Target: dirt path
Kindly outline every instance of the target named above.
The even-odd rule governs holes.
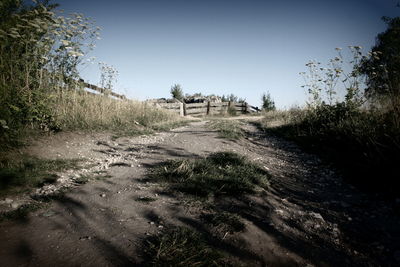
[[[168,159],[197,158],[219,151],[235,151],[264,166],[272,175],[270,190],[259,195],[236,200],[220,202],[219,206],[231,210],[235,209],[245,222],[246,228],[243,232],[227,236],[221,249],[228,255],[240,258],[245,264],[265,266],[392,266],[400,264],[399,203],[384,201],[361,193],[342,182],[337,173],[321,163],[317,157],[305,153],[291,143],[272,137],[265,137],[249,122],[244,126],[247,133],[246,139],[231,141],[219,138],[216,132],[208,129],[205,122],[195,122],[190,125],[157,135],[131,138],[120,138],[114,141],[108,135],[61,135],[37,143],[33,153],[51,158],[58,157],[74,158],[80,156],[99,163],[96,168],[107,171],[110,178],[91,182],[73,189],[63,197],[52,201],[50,207],[30,214],[27,219],[19,222],[7,221],[0,224],[0,266],[127,266],[141,263],[141,242],[149,235],[154,234],[171,225],[187,226],[205,232],[198,217],[201,208],[191,205],[183,196],[167,194],[161,185],[149,182],[144,178],[148,168]],[[153,197],[156,201],[148,203],[136,201],[142,197]]]

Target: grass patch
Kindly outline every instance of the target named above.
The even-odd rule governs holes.
[[[239,232],[244,230],[245,226],[241,219],[238,215],[227,212],[220,212],[216,213],[204,214],[201,217],[203,221],[207,224],[211,225],[218,233],[222,234]]]
[[[241,127],[241,123],[237,121],[227,120],[214,120],[210,122],[209,122],[208,126],[212,129],[217,131],[218,132],[220,137],[225,138],[232,140],[237,140],[243,137],[244,137],[244,132],[242,128]]]
[[[232,152],[220,152],[209,155],[207,158],[195,160],[184,160],[168,161],[153,169],[148,178],[158,181],[169,183],[172,189],[195,196],[206,197],[213,195],[222,195],[239,196],[246,193],[253,193],[257,186],[265,188],[268,186],[268,179],[269,175],[267,171],[242,156]]]
[[[157,108],[144,102],[132,100],[125,100],[123,101],[99,95],[84,94],[74,91],[71,92],[63,92],[63,94],[54,96],[54,116],[60,129],[75,130],[106,131],[112,131],[114,140],[120,137],[144,135],[152,134],[156,131],[164,131],[189,123],[178,115],[167,110]]]
[[[142,197],[144,196],[140,197],[138,197],[134,200],[139,202],[148,203],[153,202],[157,200],[158,199],[150,197],[146,196]]]
[[[221,253],[207,244],[206,238],[201,234],[186,228],[181,227],[168,230],[159,235],[149,238],[145,244],[144,253],[144,259],[149,266],[226,266],[228,265]]]
[[[26,204],[19,207],[18,209],[0,214],[0,223],[1,221],[10,220],[25,220],[29,213],[33,212],[42,208],[46,205],[45,204],[40,202],[33,202],[35,203]]]
[[[58,177],[54,172],[56,172],[68,169],[78,169],[79,165],[80,159],[71,159],[67,160],[63,159],[50,160],[37,158],[32,156],[28,156],[24,155],[20,160],[10,159],[5,159],[1,161],[0,178],[0,196],[3,196],[12,193],[22,192],[34,187],[38,187],[48,183],[52,183],[56,181]]]
[[[80,175],[76,180],[75,178],[75,183],[81,184],[85,184],[89,182],[91,178],[90,176],[86,175]]]

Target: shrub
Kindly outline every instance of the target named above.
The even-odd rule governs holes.
[[[171,96],[176,99],[182,102],[183,102],[184,98],[184,94],[182,88],[180,84],[176,84],[171,87]]]
[[[276,110],[275,103],[272,98],[271,99],[270,93],[264,93],[262,96],[261,101],[262,99],[262,107],[264,111],[271,111]]]

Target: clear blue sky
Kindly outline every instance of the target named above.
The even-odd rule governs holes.
[[[304,90],[301,86],[304,82],[298,73],[305,70],[304,64],[314,58],[324,63],[335,54],[335,47],[346,47],[350,45],[362,45],[366,51],[374,44],[376,35],[386,29],[380,18],[384,16],[398,16],[400,9],[395,7],[398,1],[392,0],[227,0],[139,0],[124,1],[120,0],[106,1],[61,0],[56,1],[65,12],[78,12],[94,19],[102,29],[101,36],[96,48],[90,55],[117,68],[120,73],[115,91],[136,99],[168,97],[170,88],[175,83],[181,84],[185,93],[224,94],[232,93],[245,98],[253,105],[260,105],[260,97],[263,92],[269,91],[279,108],[289,107],[294,104],[304,104],[306,97]],[[95,84],[99,82],[100,75],[97,64],[84,68],[82,77]]]

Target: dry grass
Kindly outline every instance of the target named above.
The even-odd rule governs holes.
[[[159,127],[160,123],[175,123],[182,120],[178,115],[162,109],[158,109],[143,102],[132,100],[125,100],[123,101],[99,95],[93,95],[75,91],[57,93],[53,97],[53,114],[56,123],[61,129],[76,130],[115,130],[119,131],[126,130],[133,130],[139,132],[144,132],[153,126]]]

